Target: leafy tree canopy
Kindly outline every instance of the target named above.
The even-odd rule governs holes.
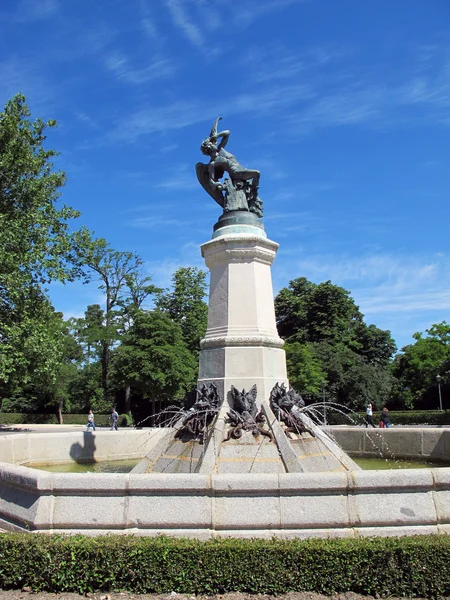
[[[441,375],[443,388],[442,389],[444,406],[447,402],[447,397],[450,390],[449,380],[450,362],[450,325],[444,321],[433,325],[424,334],[419,332],[413,335],[415,342],[404,347],[394,360],[394,374],[400,382],[402,392],[407,400],[411,396],[414,403],[422,408],[435,409],[438,405],[437,375]]]
[[[170,400],[183,397],[195,384],[197,364],[184,342],[181,327],[167,316],[159,311],[140,311],[135,314],[134,322],[125,335],[120,346],[116,351],[114,361],[114,378],[120,385],[129,385],[133,393],[138,394],[148,399]]]
[[[81,275],[82,268],[73,243],[73,235],[69,231],[69,222],[79,216],[78,212],[66,206],[57,207],[56,203],[65,180],[65,174],[54,170],[52,160],[56,153],[43,147],[47,131],[57,124],[53,121],[32,120],[24,96],[20,94],[9,101],[0,115],[0,338],[1,349],[0,370],[0,388],[8,386],[11,379],[17,382],[20,378],[25,382],[30,374],[46,373],[51,380],[56,381],[58,370],[58,344],[51,334],[54,321],[53,311],[42,286],[53,280],[64,282]]]
[[[281,290],[274,301],[279,333],[286,341],[288,373],[291,382],[300,392],[318,396],[322,380],[326,383],[327,397],[352,408],[361,408],[370,401],[377,405],[384,404],[389,396],[392,380],[390,362],[396,347],[389,331],[384,331],[373,325],[366,325],[362,314],[348,291],[327,281],[316,285],[303,277],[291,281],[288,287]]]
[[[157,298],[156,307],[169,316],[172,320],[180,325],[185,343],[192,354],[198,358],[200,342],[206,332],[208,307],[204,299],[206,292],[206,272],[194,267],[179,267],[172,277],[172,289],[161,292]]]

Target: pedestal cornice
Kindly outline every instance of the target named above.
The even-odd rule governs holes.
[[[276,348],[282,348],[285,341],[278,337],[272,337],[260,335],[260,336],[248,336],[230,336],[208,337],[201,340],[200,345],[201,349],[230,347],[249,346],[260,346]]]
[[[274,259],[279,245],[274,241],[254,235],[249,235],[241,234],[224,236],[210,240],[201,246],[202,255],[208,267],[213,267],[223,263],[256,261],[263,264],[272,265]]]

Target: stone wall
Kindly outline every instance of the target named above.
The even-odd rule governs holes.
[[[53,433],[49,435],[43,433],[4,435],[0,437],[0,461],[18,465],[56,463],[65,463],[73,460],[78,462],[109,461],[125,459],[141,458],[156,444],[165,429],[148,429],[142,430],[128,430],[110,431]]]
[[[0,463],[0,527],[11,530],[64,533],[104,534],[108,532],[147,535],[161,534],[189,536],[203,539],[216,536],[251,537],[330,537],[381,536],[434,533],[450,533],[450,468],[384,471],[360,471],[335,473],[223,474],[71,474],[46,472],[10,464],[16,461],[23,463],[36,458],[50,458],[50,447],[55,456],[71,456],[69,448],[88,445],[85,434],[63,434],[57,443],[55,433],[48,438],[42,434],[20,434],[0,437],[0,456],[5,462]],[[124,458],[128,447],[134,453],[156,441],[161,432],[106,432],[91,434],[95,447],[95,457]],[[38,436],[47,438],[47,450],[42,439],[39,444]]]
[[[409,428],[405,427],[399,428],[392,427],[388,429],[359,427],[337,427],[323,428],[350,456],[395,458],[406,459],[419,459],[450,462],[450,429],[436,428]]]

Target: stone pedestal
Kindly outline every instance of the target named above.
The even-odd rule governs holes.
[[[212,382],[217,386],[221,397],[229,397],[230,385],[248,390],[256,383],[258,390],[258,406],[264,399],[268,400],[271,390],[276,383],[287,383],[286,362],[283,341],[278,335],[276,327],[271,272],[271,267],[279,244],[268,239],[261,225],[235,223],[228,217],[226,222],[215,230],[212,240],[202,245],[202,255],[211,274],[207,333],[201,343],[199,384]]]

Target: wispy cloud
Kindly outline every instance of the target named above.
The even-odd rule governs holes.
[[[334,65],[338,64],[352,52],[348,49],[324,46],[314,46],[305,50],[295,52],[286,49],[284,45],[279,43],[271,43],[265,46],[257,46],[248,50],[240,62],[241,68],[246,71],[248,78],[256,83],[262,83],[286,79],[295,79],[300,76],[305,78],[330,64]]]
[[[18,22],[29,22],[45,20],[54,16],[60,10],[60,4],[59,0],[23,0],[17,4],[17,10],[15,20]]]
[[[221,100],[217,104],[194,100],[178,100],[170,104],[162,106],[147,106],[127,116],[126,123],[118,122],[109,135],[111,140],[132,142],[141,136],[153,133],[179,129],[198,123],[215,119],[222,111],[229,115],[250,114],[254,116],[267,114],[273,111],[281,112],[301,99],[310,97],[311,92],[308,88],[300,84],[264,89]]]
[[[137,217],[127,222],[129,226],[147,229],[158,229],[162,227],[178,227],[187,225],[186,221],[175,218],[171,218],[159,216],[149,216]]]
[[[419,309],[428,310],[445,308],[450,310],[450,259],[445,257],[394,256],[387,254],[375,254],[358,257],[349,257],[325,255],[317,255],[290,261],[296,263],[294,272],[298,272],[315,281],[329,279],[336,283],[357,291],[363,312],[371,313],[388,312],[392,310],[409,311]]]
[[[234,13],[234,19],[237,26],[246,27],[250,25],[257,19],[270,13],[280,11],[290,6],[310,1],[308,0],[276,0],[276,2],[271,0],[252,0],[245,3],[246,4],[241,3],[238,10]]]
[[[198,189],[199,184],[194,173],[186,171],[170,176],[166,179],[155,184],[154,187],[157,188],[162,188],[168,190],[175,190],[186,191],[192,189]]]
[[[164,0],[172,18],[174,24],[185,36],[192,44],[198,48],[203,48],[205,41],[202,33],[198,25],[190,17],[186,9],[186,3],[183,3],[179,0]]]
[[[187,242],[175,253],[171,256],[167,257],[162,261],[146,262],[145,267],[147,272],[152,278],[154,284],[167,289],[171,284],[172,275],[180,267],[196,267],[206,271],[205,265],[200,252],[198,242]]]
[[[52,105],[55,96],[53,87],[47,78],[44,70],[30,58],[26,60],[13,57],[0,63],[0,80],[2,83],[0,93],[1,100],[5,101],[9,98],[20,92],[24,93],[32,102],[34,106],[47,106]]]
[[[140,4],[141,18],[140,23],[141,29],[146,37],[150,39],[159,46],[164,40],[164,36],[160,29],[157,25],[154,16],[155,3],[151,0],[140,0]]]
[[[296,252],[280,252],[274,266],[274,278],[276,290],[285,285],[291,278],[303,276],[317,283],[328,280],[347,289],[366,318],[366,322],[374,322],[381,328],[395,330],[400,347],[405,344],[415,331],[427,329],[431,324],[447,319],[450,308],[450,257],[439,255],[428,256],[410,255],[393,255],[385,253],[366,254],[361,256],[346,256],[337,254],[321,254],[313,253],[306,247],[297,247]]]
[[[111,54],[105,58],[105,65],[108,71],[112,72],[119,80],[136,85],[142,84],[157,79],[164,79],[173,75],[175,71],[173,63],[168,59],[160,56],[152,59],[145,67],[139,68],[133,68],[128,58],[122,53],[117,51]]]

